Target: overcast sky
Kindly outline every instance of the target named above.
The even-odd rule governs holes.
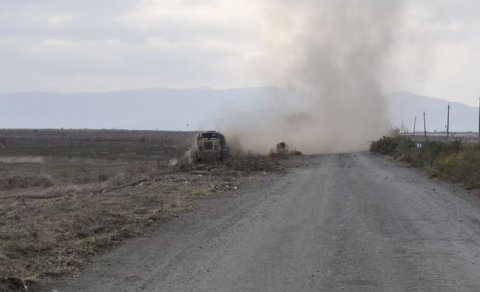
[[[86,91],[105,91],[151,87],[208,87],[223,88],[267,85],[256,75],[256,65],[262,56],[263,42],[268,32],[264,9],[258,0],[71,0],[0,0],[0,92],[29,91],[73,92]],[[480,68],[480,0],[406,0],[407,5],[403,24],[399,24],[398,41],[393,51],[392,75],[386,83],[387,90],[404,90],[458,101],[473,105],[480,94],[480,84],[477,72]]]

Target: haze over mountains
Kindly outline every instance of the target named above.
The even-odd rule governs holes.
[[[456,102],[450,102],[446,100],[430,97],[417,95],[409,92],[396,92],[389,95],[390,103],[390,119],[393,126],[400,127],[403,121],[404,127],[411,131],[413,130],[415,115],[417,118],[417,131],[423,131],[423,112],[426,112],[427,131],[445,131],[447,122],[447,108],[449,103],[451,105],[450,114],[450,130],[453,132],[478,132],[478,126],[479,112],[478,107],[472,107]]]
[[[249,113],[268,112],[272,99],[289,96],[293,99],[302,93],[294,89],[267,87],[260,88],[245,88],[218,90],[209,88],[191,89],[173,89],[159,88],[99,93],[56,94],[43,92],[0,94],[0,128],[98,128],[180,130],[196,130],[213,128],[221,122],[229,112],[242,113],[248,118]],[[403,123],[408,130],[412,131],[415,116],[417,116],[417,130],[423,130],[423,111],[427,111],[427,127],[429,131],[445,131],[448,100],[422,96],[407,92],[398,92],[390,95],[390,117],[392,126],[399,126]],[[451,131],[478,131],[478,108],[451,101]]]

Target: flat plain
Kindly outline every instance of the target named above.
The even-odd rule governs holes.
[[[57,277],[81,270],[97,255],[129,238],[141,236],[152,230],[159,224],[191,208],[192,201],[220,191],[236,190],[247,180],[261,172],[279,168],[277,161],[263,158],[244,157],[231,159],[224,164],[191,164],[185,161],[184,154],[191,146],[196,133],[190,132],[122,131],[111,130],[0,130],[0,291],[12,286],[10,282],[20,280],[30,287],[40,286]]]

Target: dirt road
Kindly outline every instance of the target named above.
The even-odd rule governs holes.
[[[310,165],[284,174],[267,175],[260,184],[251,184],[240,190],[200,201],[196,209],[164,224],[153,235],[131,241],[100,258],[86,271],[76,277],[65,279],[49,288],[59,291],[342,291],[480,291],[480,198],[456,187],[430,179],[418,171],[367,153],[330,155],[310,158]]]

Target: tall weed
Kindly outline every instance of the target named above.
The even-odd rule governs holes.
[[[480,188],[480,146],[466,145],[460,141],[446,142],[440,142],[428,141],[421,143],[421,147],[417,147],[415,142],[407,138],[399,136],[385,137],[371,143],[370,151],[392,156],[397,159],[408,163],[413,166],[424,168],[428,174],[455,183],[463,183],[468,189]]]

